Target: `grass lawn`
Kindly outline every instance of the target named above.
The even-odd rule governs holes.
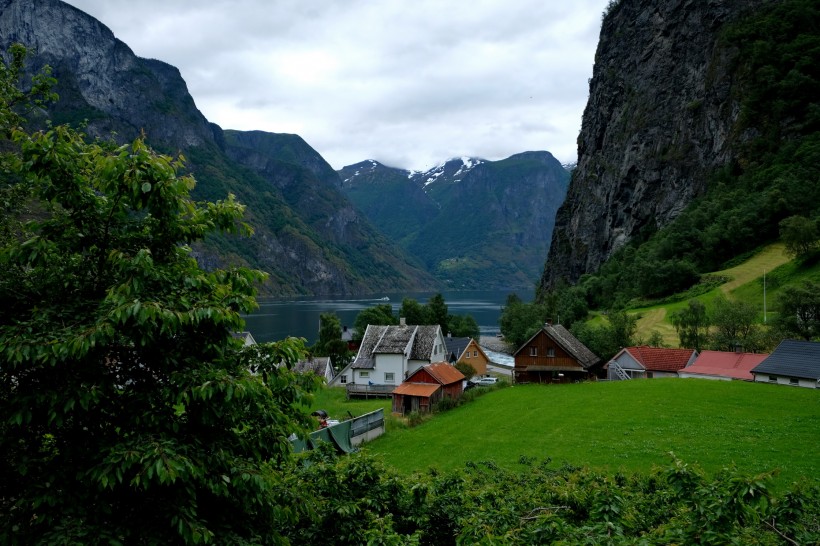
[[[521,385],[495,391],[411,429],[395,430],[365,446],[366,451],[382,456],[385,462],[405,474],[434,467],[442,470],[463,468],[466,461],[492,461],[509,468],[518,468],[521,456],[552,459],[554,465],[566,462],[608,471],[642,472],[656,465],[670,465],[669,451],[687,463],[695,463],[710,474],[734,462],[743,472],[756,473],[779,468],[776,483],[787,484],[806,478],[817,481],[820,468],[820,391],[774,385],[687,379],[656,379],[551,386]]]
[[[335,419],[343,420],[352,416],[356,417],[376,410],[380,408],[384,408],[386,417],[390,415],[392,402],[390,398],[371,398],[366,400],[362,398],[346,399],[346,392],[344,388],[332,387],[324,387],[314,394],[314,400],[309,409],[312,410],[323,409],[328,412],[330,418]]]

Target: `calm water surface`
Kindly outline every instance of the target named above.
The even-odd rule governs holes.
[[[319,321],[320,314],[332,312],[338,316],[342,324],[352,328],[357,314],[363,309],[388,302],[396,315],[404,298],[408,297],[424,304],[438,292],[419,292],[417,293],[388,293],[359,297],[336,298],[332,297],[305,297],[285,299],[259,299],[260,308],[253,314],[245,317],[246,327],[258,342],[276,341],[291,336],[306,338],[309,345],[315,343],[318,337]],[[515,293],[524,301],[532,301],[534,293],[515,290],[505,291],[465,291],[441,292],[448,307],[449,313],[455,315],[471,315],[479,325],[482,335],[494,335],[499,332],[498,320],[503,306],[509,293]],[[390,301],[382,300],[386,296]]]

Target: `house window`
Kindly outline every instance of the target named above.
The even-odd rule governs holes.
[[[798,378],[792,377],[789,380],[789,384],[792,385],[798,385],[799,383],[799,382]]]
[[[771,382],[777,382],[777,376],[771,375],[768,376],[768,381]]]
[[[340,380],[340,384],[346,384],[347,382],[347,375],[345,374],[346,375],[341,375]]]
[[[530,356],[537,356],[537,347],[530,347]]]
[[[470,357],[470,353],[471,352],[467,351],[465,353],[465,358],[469,359]]]
[[[369,371],[360,371],[359,374],[360,378],[365,379],[369,378]]]
[[[547,356],[549,357],[553,357],[555,356],[555,352],[554,348],[550,347],[547,350]]]
[[[388,383],[393,383],[394,381],[394,373],[392,372],[385,372],[384,377],[385,382]]]
[[[473,357],[477,357],[477,351],[473,351]]]

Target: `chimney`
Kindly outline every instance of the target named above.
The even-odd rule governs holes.
[[[552,325],[552,319],[548,317],[544,325],[546,327],[551,327]]]
[[[406,326],[406,318],[404,317],[400,317],[400,326]]]

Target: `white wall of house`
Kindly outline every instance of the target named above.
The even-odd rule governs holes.
[[[813,388],[815,389],[820,388],[820,386],[816,380],[797,378],[772,374],[754,374],[754,382],[767,383],[795,386],[807,388]]]
[[[615,362],[629,375],[633,378],[641,378],[645,377],[645,370],[641,364],[636,361],[633,357],[626,352],[622,352],[614,357],[611,362]],[[607,378],[611,380],[617,380],[621,379],[612,368],[611,363],[610,364],[607,369]]]
[[[684,372],[686,371],[682,370],[677,373],[678,377],[683,378],[692,378],[701,379],[720,380],[729,381],[733,378],[720,376],[704,374],[692,373]]]
[[[375,359],[376,363],[374,372],[376,372],[376,378],[372,379],[373,383],[385,384],[385,373],[393,373],[395,378],[393,384],[397,385],[404,381],[405,363],[405,359],[403,354],[376,354]]]

